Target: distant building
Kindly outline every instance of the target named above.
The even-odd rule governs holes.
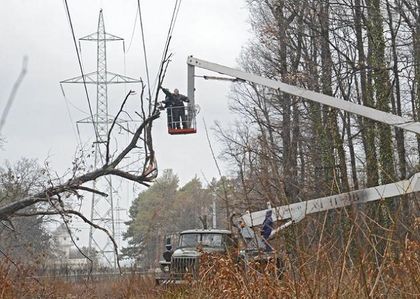
[[[57,259],[53,262],[55,266],[68,266],[73,269],[82,268],[86,268],[89,262],[83,255],[74,245],[66,227],[65,224],[62,224],[52,233],[55,244],[56,252]],[[87,256],[88,252],[87,247],[83,247],[82,249]]]

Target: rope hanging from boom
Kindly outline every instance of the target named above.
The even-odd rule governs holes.
[[[200,78],[204,78],[206,80],[218,80],[223,81],[240,82],[245,82],[245,80],[238,78],[234,78],[224,77],[212,76],[205,75],[201,76],[194,76]]]

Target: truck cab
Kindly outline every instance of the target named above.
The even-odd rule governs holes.
[[[164,254],[165,259],[160,261],[160,268],[156,270],[156,275],[155,279],[157,284],[178,283],[185,281],[186,278],[197,278],[199,267],[199,259],[202,252],[213,253],[226,253],[229,247],[230,247],[234,244],[231,231],[218,229],[194,229],[190,230],[187,230],[180,233],[178,243],[175,249],[171,254],[170,261],[168,258],[168,254],[166,251]]]

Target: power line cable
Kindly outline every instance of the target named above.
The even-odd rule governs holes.
[[[178,15],[182,1],[183,0],[179,0],[179,3],[177,7],[176,13],[175,13],[173,25],[171,31],[171,37],[172,35],[174,30]]]
[[[140,0],[137,1],[138,5],[139,17],[141,31],[143,48],[145,64],[146,72],[148,87],[149,99],[151,100],[150,78],[149,75],[148,63],[146,49],[146,45],[145,41],[143,24],[142,19],[141,9]]]
[[[168,30],[167,36],[163,50],[160,62],[159,70],[155,79],[154,83],[153,92],[155,92],[157,85],[159,74],[162,68],[163,68],[164,60],[168,50],[172,37],[173,32],[175,27],[175,24],[177,19],[181,4],[182,0],[176,0],[172,14],[172,15],[170,23]]]
[[[75,48],[80,69],[83,81],[84,87],[85,92],[88,104],[89,110],[90,115],[95,134],[98,140],[99,140],[99,134],[96,127],[94,119],[93,112],[88,92],[87,87],[86,81],[84,73],[80,55],[77,45],[77,43],[72,22],[67,0],[64,0],[64,2],[71,31]]]
[[[89,114],[89,113],[76,106],[72,101],[70,101],[66,95],[62,84],[60,82],[60,87],[64,98],[66,102],[66,104],[71,106],[78,111],[84,114]]]
[[[174,17],[176,10],[176,8],[178,4],[178,0],[176,0],[172,14],[171,19],[169,26],[167,35],[163,49],[163,50],[159,64],[159,68],[154,81],[153,88],[153,94],[156,90],[157,84],[159,78],[159,74],[163,66],[165,56],[167,52],[167,49],[170,38],[171,29],[173,25]]]
[[[135,19],[130,40],[126,53],[128,53],[131,48],[132,43],[134,39],[134,36],[137,22],[139,14],[139,12],[137,9]]]
[[[73,119],[71,115],[69,104],[69,100],[68,102],[67,99],[65,95],[64,90],[61,84],[60,85],[64,99],[66,106],[67,111],[73,132],[75,136],[77,141],[79,144],[80,147],[81,145],[81,141],[78,140],[76,131],[73,125],[74,123]]]
[[[172,14],[170,24],[168,30],[167,37],[165,43],[164,50],[165,50],[167,46],[170,41],[170,39],[173,29],[175,17],[176,11],[177,13],[177,8],[179,3],[178,0],[176,0]]]

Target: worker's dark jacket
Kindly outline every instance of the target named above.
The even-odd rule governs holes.
[[[176,95],[172,94],[174,101],[174,107],[182,107],[180,106],[184,107],[184,102],[189,102],[188,98],[185,96],[180,94]]]
[[[266,217],[263,223],[262,229],[261,232],[262,237],[267,240],[269,237],[272,231],[273,227],[273,221],[271,215],[272,215],[272,211],[267,211]]]
[[[162,89],[166,96],[164,101],[163,102],[165,105],[164,109],[165,108],[172,107],[176,106],[175,103],[174,95],[166,89]]]
[[[165,108],[170,107],[182,107],[184,106],[184,102],[189,102],[188,98],[185,96],[180,94],[176,95],[170,92],[168,89],[162,88],[162,90],[165,94],[166,96],[165,101],[162,102],[165,104]]]

